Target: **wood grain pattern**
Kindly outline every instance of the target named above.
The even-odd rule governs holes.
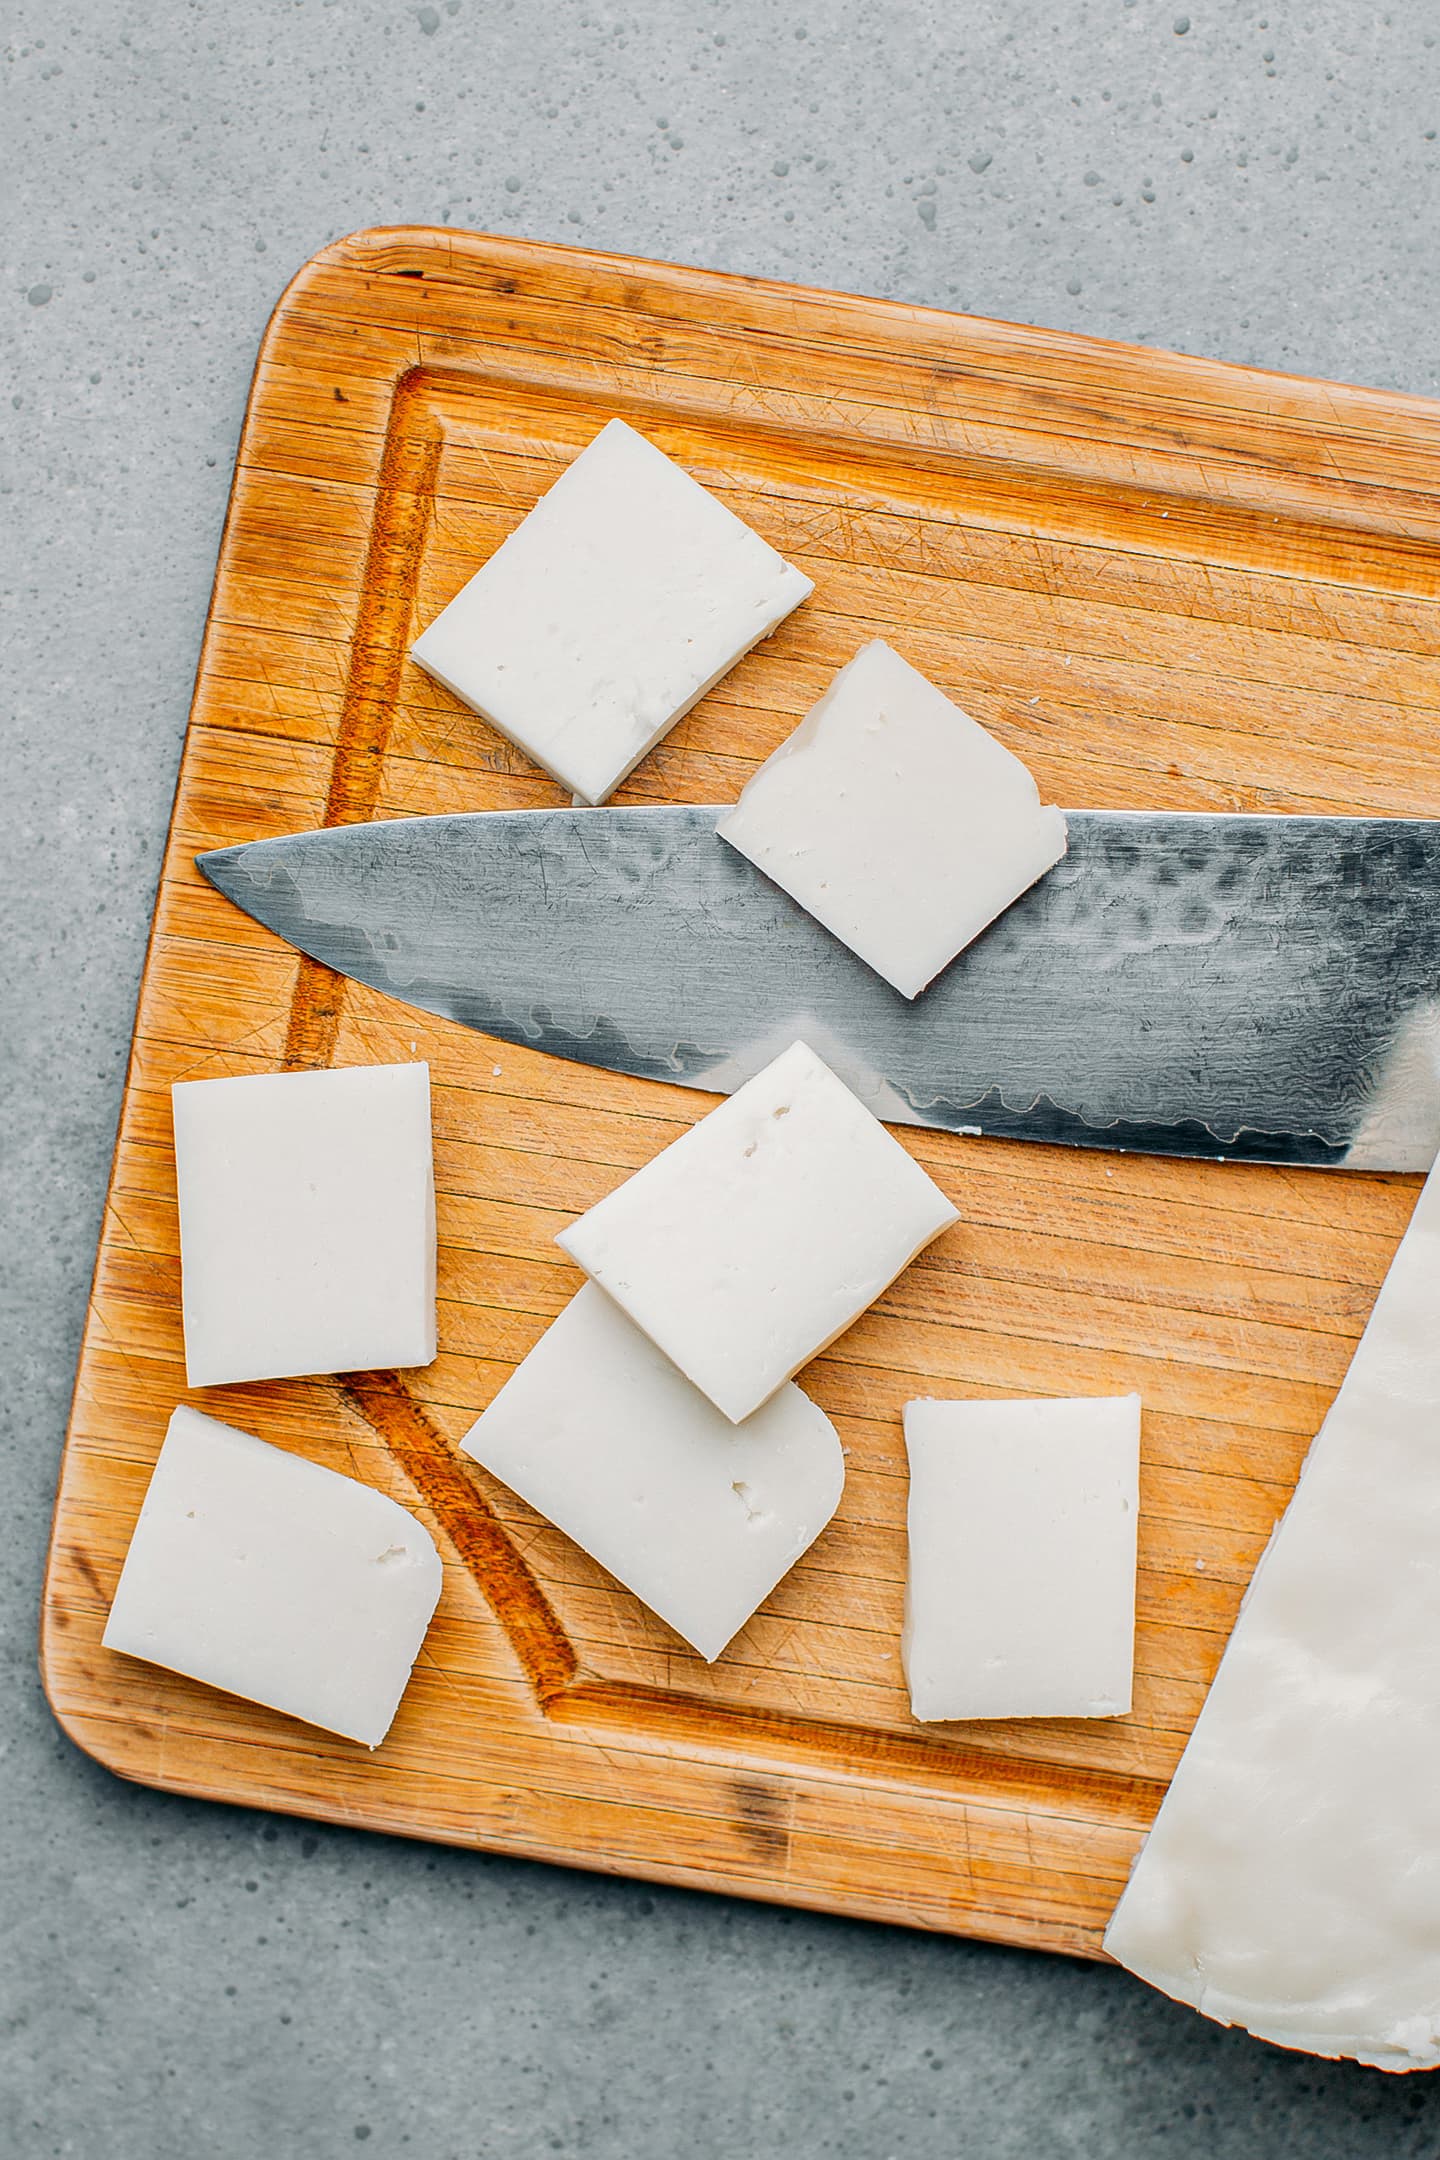
[[[621,791],[622,800],[729,800],[864,638],[884,634],[1029,761],[1049,799],[1089,806],[1440,814],[1440,413],[1427,403],[903,307],[445,231],[364,233],[328,249],[291,284],[265,337],[247,418],[168,843],[56,1513],[41,1649],[47,1691],[67,1732],[123,1775],[211,1797],[1089,1955],[1184,1743],[1253,1566],[1339,1380],[1410,1210],[1416,1180],[1106,1156],[905,1132],[963,1217],[802,1380],[841,1427],[850,1473],[839,1517],[717,1664],[707,1667],[568,1541],[457,1451],[456,1441],[579,1283],[553,1235],[703,1112],[704,1098],[490,1043],[304,963],[203,884],[194,851],[322,822],[557,802],[559,790],[406,659],[407,644],[612,413],[634,421],[817,580],[816,595],[691,713]],[[441,1241],[441,1355],[427,1371],[194,1392],[184,1388],[168,1088],[176,1078],[419,1056],[433,1065]],[[102,1621],[168,1414],[181,1399],[377,1484],[430,1524],[448,1563],[439,1613],[390,1739],[375,1755],[101,1649]],[[1127,1720],[918,1727],[908,1716],[897,1651],[904,1564],[901,1405],[914,1392],[1058,1394],[1139,1388],[1145,1404],[1136,1711]]]

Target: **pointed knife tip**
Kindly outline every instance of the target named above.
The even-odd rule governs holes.
[[[245,851],[245,844],[235,844],[227,847],[200,851],[193,857],[196,867],[213,883],[219,885],[221,881],[220,874],[224,867],[236,861]]]

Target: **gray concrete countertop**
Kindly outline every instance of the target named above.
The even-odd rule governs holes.
[[[3,1215],[5,1800],[0,1837],[0,2152],[15,2159],[212,2160],[366,2153],[436,2160],[573,2152],[619,2160],[1134,2156],[1361,2160],[1440,2151],[1440,2084],[1296,2059],[1208,2025],[1118,1972],[190,1804],[116,1782],[60,1737],[39,1694],[33,1642],[42,1560],[149,912],[248,377],[267,313],[290,272],[331,237],[375,222],[445,222],[870,292],[1432,394],[1439,390],[1440,253],[1435,236],[1440,21],[1431,0],[1249,0],[646,0],[11,0],[4,12],[0,360],[4,797]]]

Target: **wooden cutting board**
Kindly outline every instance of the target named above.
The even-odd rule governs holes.
[[[212,892],[193,868],[194,851],[334,821],[557,802],[560,791],[407,660],[407,645],[610,415],[632,420],[815,579],[816,595],[709,695],[622,789],[620,800],[728,801],[863,639],[886,636],[1029,762],[1047,799],[1074,806],[1440,814],[1440,406],[1007,325],[451,231],[388,230],[337,242],[296,277],[267,331],[249,405],[165,860],[62,1475],[44,1608],[43,1673],[56,1716],[79,1744],[123,1775],[192,1794],[1069,1952],[1091,1953],[1183,1746],[1250,1573],[1348,1360],[1412,1204],[1416,1180],[1145,1159],[905,1132],[963,1217],[802,1380],[840,1427],[850,1466],[839,1517],[716,1665],[707,1667],[579,1551],[457,1451],[456,1441],[579,1283],[553,1235],[707,1109],[706,1097],[544,1059],[405,1009],[299,958]],[[442,1354],[425,1372],[186,1391],[168,1091],[176,1078],[425,1056],[435,1077]],[[904,1559],[901,1406],[911,1394],[1086,1393],[1139,1389],[1145,1403],[1136,1710],[1126,1720],[920,1727],[909,1718],[898,1656]],[[180,1399],[387,1490],[432,1527],[447,1561],[441,1607],[391,1736],[376,1755],[100,1648],[102,1622],[168,1415]]]

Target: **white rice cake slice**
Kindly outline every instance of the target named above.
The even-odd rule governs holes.
[[[1041,804],[1036,783],[1023,763],[882,641],[861,648],[791,735],[753,775],[735,805],[718,821],[717,832],[907,998],[914,998],[973,939],[1064,855],[1068,841],[1061,811]]]
[[[609,422],[414,643],[411,658],[512,741],[584,805],[601,804],[683,715],[813,590],[812,583],[673,460],[617,418]]]
[[[783,1388],[745,1424],[735,1427],[712,1406],[596,1286],[587,1284],[568,1305],[461,1442],[465,1451],[568,1535],[708,1660],[714,1660],[828,1523],[841,1497],[844,1454],[830,1420],[794,1385]]]
[[[198,1387],[336,1371],[424,1366],[436,1355],[436,1235],[429,1074],[425,1063],[232,1077],[174,1084],[172,1091],[182,1265],[182,1307],[188,1383]]]
[[[954,1206],[904,1148],[804,1043],[796,1043],[560,1235],[557,1241],[732,1423],[746,1419],[862,1313],[927,1243],[959,1216]]]
[[[921,1720],[1122,1716],[1131,1708],[1135,1613],[1140,1401],[1134,1394],[1115,1398],[911,1401],[903,1412],[910,1474],[908,1510],[909,1557],[902,1653],[914,1715]]]
[[[174,1413],[141,1509],[103,1637],[105,1647],[161,1666],[374,1748],[385,1739],[441,1593],[441,1564],[430,1534],[399,1503],[355,1481],[181,1405]]]

